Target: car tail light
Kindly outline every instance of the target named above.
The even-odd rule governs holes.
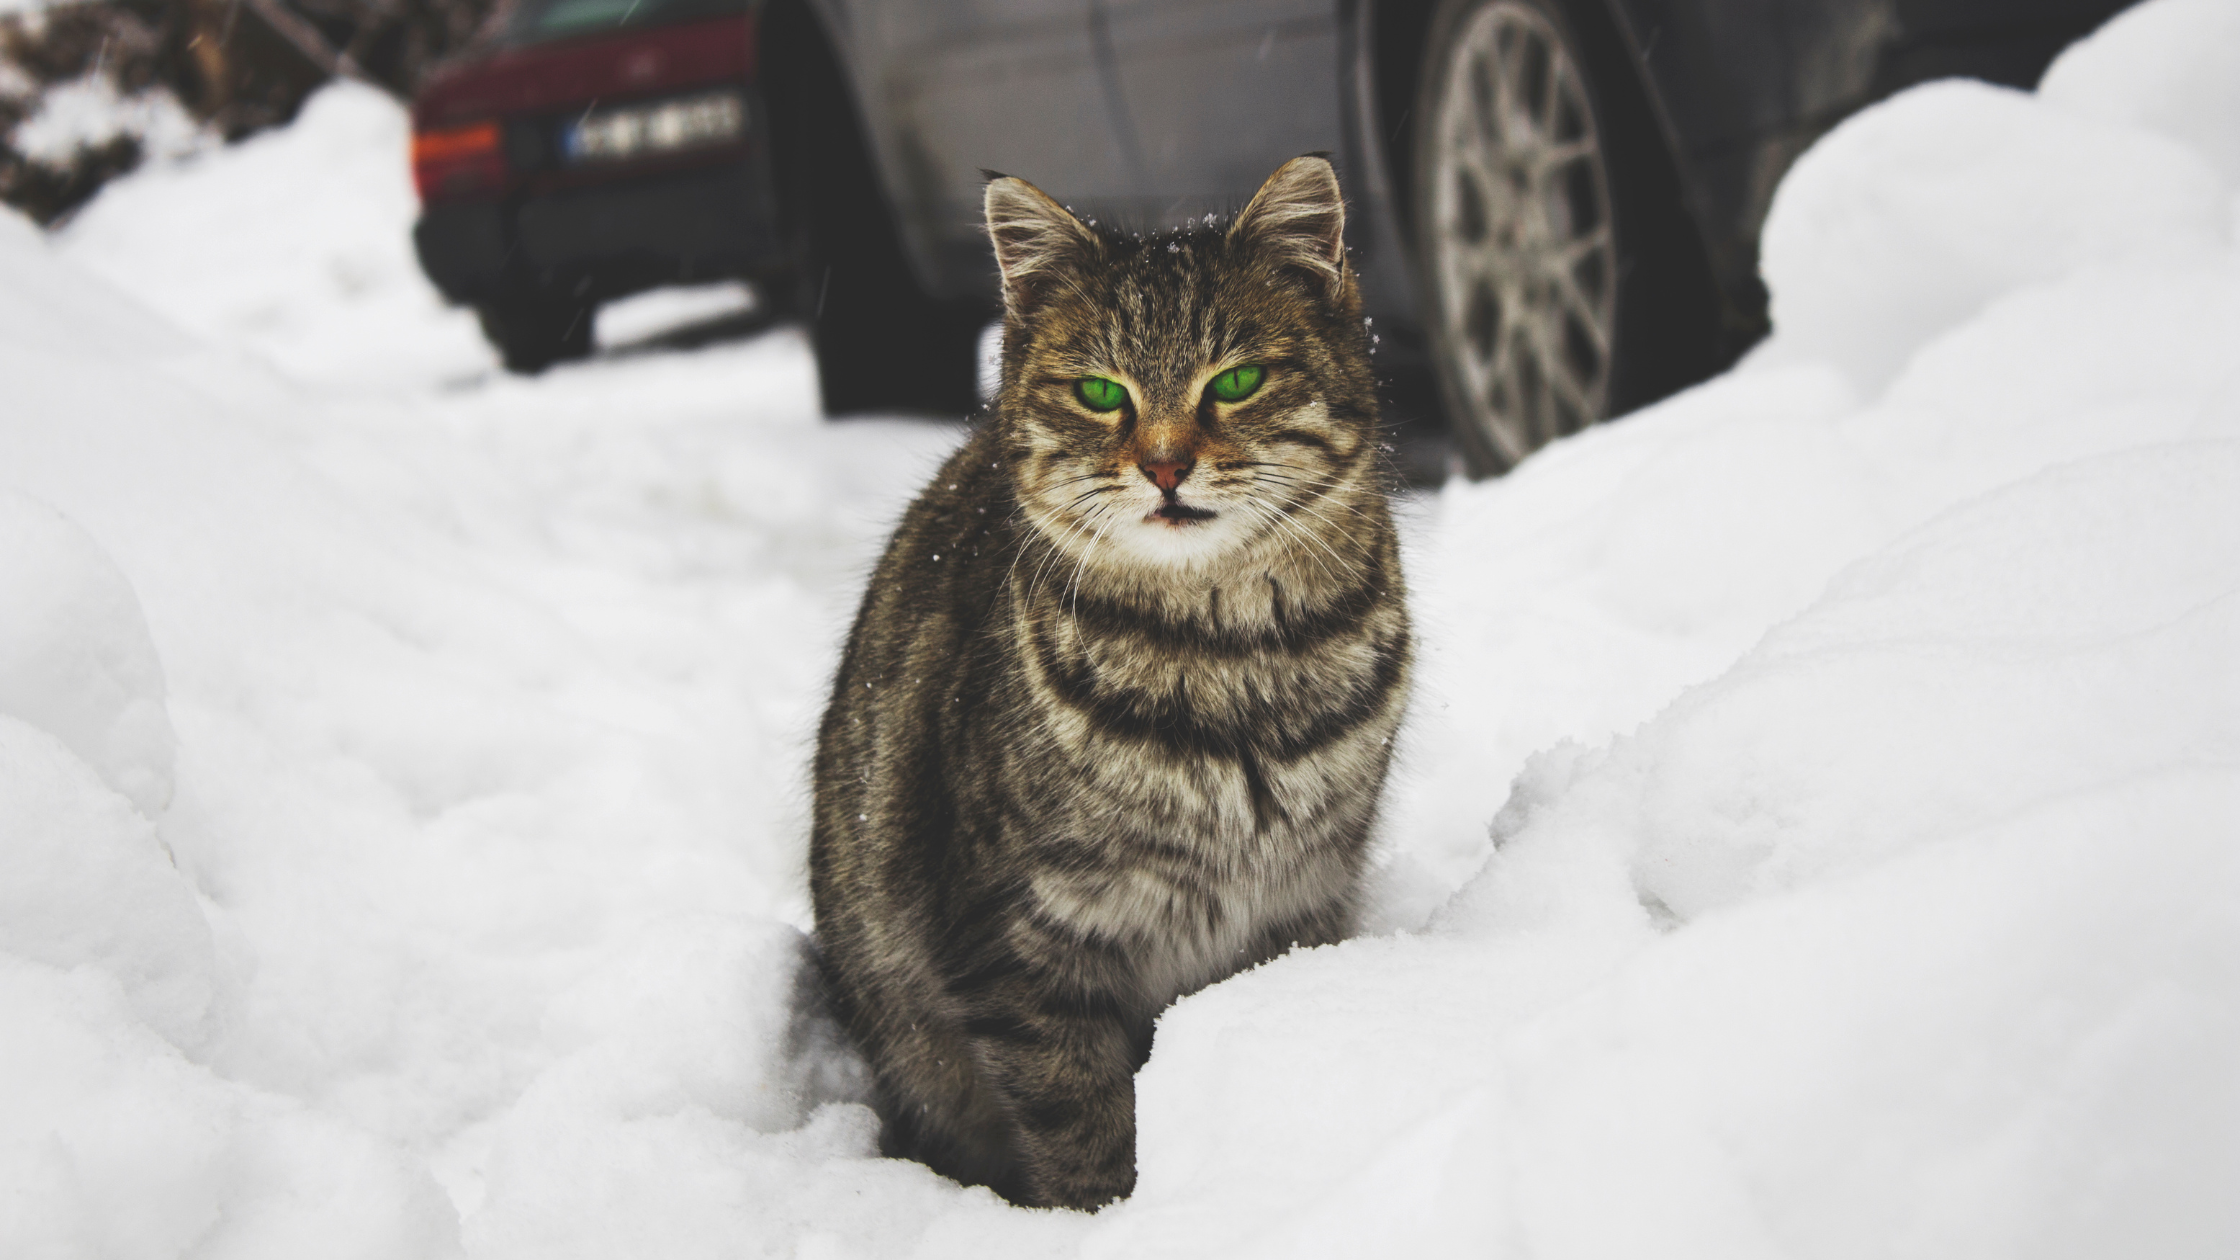
[[[506,173],[500,125],[493,120],[461,126],[415,131],[412,144],[412,162],[415,185],[422,202],[499,192]]]

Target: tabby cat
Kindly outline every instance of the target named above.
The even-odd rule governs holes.
[[[1005,297],[1001,390],[989,414],[910,508],[868,585],[817,745],[811,882],[828,989],[874,1076],[885,1149],[1024,1204],[1092,1208],[1128,1194],[1135,1183],[1133,1074],[1148,1056],[1154,1019],[1172,1000],[1287,950],[1345,937],[1410,672],[1410,640],[1358,293],[1342,246],[1343,202],[1329,162],[1310,155],[1283,165],[1229,226],[1134,238],[1095,229],[1022,180],[992,176],[984,201]]]

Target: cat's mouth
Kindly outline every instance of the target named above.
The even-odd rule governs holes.
[[[1151,512],[1150,518],[1163,520],[1178,525],[1215,518],[1217,514],[1214,510],[1189,506],[1170,499]]]

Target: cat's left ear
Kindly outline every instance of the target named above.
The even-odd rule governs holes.
[[[1252,249],[1283,265],[1294,266],[1321,284],[1326,298],[1337,299],[1347,279],[1343,238],[1344,210],[1342,193],[1332,163],[1317,154],[1291,159],[1270,176],[1230,227],[1227,238],[1232,247]]]

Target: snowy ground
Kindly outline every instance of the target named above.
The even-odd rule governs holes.
[[[1025,1212],[872,1153],[873,1126],[819,1025],[794,1019],[807,744],[838,635],[885,526],[958,432],[934,423],[820,421],[804,348],[791,330],[700,345],[676,325],[739,318],[735,293],[660,294],[602,317],[598,361],[512,380],[412,271],[401,115],[368,91],[330,89],[286,132],[146,170],[111,188],[58,238],[0,222],[0,1255],[34,1257],[1359,1256],[2234,1256],[2240,1249],[2240,595],[2240,7],[2227,0],[2154,0],[2065,55],[2036,96],[1964,83],[1925,86],[1851,120],[1802,160],[1778,196],[1765,247],[1777,335],[1729,377],[1547,451],[1501,483],[1453,486],[1408,506],[1424,668],[1367,937],[1276,962],[1178,1004],[1140,1081],[1140,1191],[1101,1215]]]

